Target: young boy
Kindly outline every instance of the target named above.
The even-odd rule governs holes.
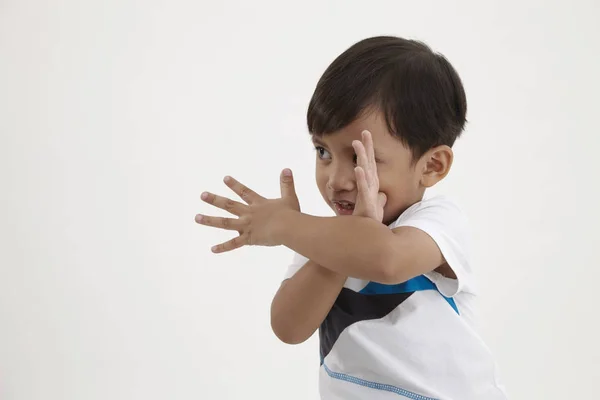
[[[265,199],[233,179],[226,177],[225,182],[246,204],[204,192],[201,199],[236,215],[237,219],[197,215],[196,221],[207,226],[238,231],[239,237],[212,248],[218,253],[249,245],[284,245],[297,253],[272,304],[271,321],[275,334],[285,343],[301,343],[319,329],[321,361],[320,390],[322,399],[413,399],[494,400],[507,398],[497,380],[495,361],[474,328],[472,308],[476,290],[469,261],[468,235],[465,219],[457,207],[445,197],[424,198],[425,190],[446,177],[453,162],[452,146],[462,132],[466,119],[466,98],[460,78],[449,62],[424,44],[395,37],[375,37],[358,42],[338,57],[328,68],[318,83],[308,109],[308,128],[316,149],[316,181],[323,198],[336,213],[336,217],[316,217],[301,213],[289,169],[281,174],[281,199]]]

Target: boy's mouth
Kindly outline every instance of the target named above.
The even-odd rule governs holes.
[[[352,215],[355,207],[355,205],[353,202],[345,201],[334,201],[331,203],[333,203],[335,210],[338,215]]]

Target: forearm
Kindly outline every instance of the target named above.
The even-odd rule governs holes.
[[[397,271],[392,271],[391,257],[395,255],[390,246],[393,234],[387,226],[370,218],[350,216],[336,217],[317,217],[293,211],[284,214],[279,221],[278,235],[282,244],[291,249],[330,270],[344,276],[349,276],[360,279],[385,283],[390,280],[393,272],[394,278],[398,277]]]
[[[344,285],[346,277],[336,273],[317,264],[310,260],[291,278],[284,281],[274,298],[271,307],[271,325],[274,332],[279,339],[289,344],[296,344],[307,340],[318,328],[327,315]]]

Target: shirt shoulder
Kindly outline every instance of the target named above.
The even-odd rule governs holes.
[[[456,279],[447,278],[434,271],[426,274],[438,287],[441,293],[448,297],[452,297],[461,292],[475,293],[475,282],[473,277],[470,259],[471,248],[470,239],[470,230],[468,220],[465,214],[455,202],[446,196],[435,196],[415,203],[404,212],[390,225],[391,229],[407,226],[413,227],[421,230],[428,234],[436,243],[446,261],[457,277]]]
[[[428,220],[439,224],[443,224],[456,230],[468,230],[468,221],[466,215],[454,200],[446,196],[440,195],[424,199],[414,204],[402,213],[390,226],[391,229],[405,225],[413,220]]]

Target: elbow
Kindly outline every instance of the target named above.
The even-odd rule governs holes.
[[[271,307],[271,328],[276,337],[285,344],[295,345],[303,343],[311,336],[310,334],[306,335],[294,324],[288,313],[283,312],[282,310],[278,310],[277,306],[274,301]]]
[[[305,335],[303,335],[296,329],[295,329],[288,324],[272,317],[271,320],[271,327],[273,332],[278,339],[285,344],[294,345],[300,344],[306,341],[309,338]]]

